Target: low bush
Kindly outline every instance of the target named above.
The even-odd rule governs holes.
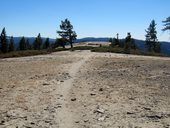
[[[9,58],[18,57],[31,56],[47,54],[54,52],[67,51],[84,50],[91,50],[93,52],[105,52],[116,53],[120,53],[127,54],[124,50],[124,48],[117,47],[105,46],[98,47],[88,46],[76,46],[78,47],[68,48],[59,48],[55,49],[39,50],[32,50],[20,51],[16,51],[7,53],[3,54],[5,53],[0,53],[0,58]],[[138,49],[134,50],[135,49],[131,49],[129,54],[138,55],[154,56],[167,57],[167,56],[162,53],[146,52],[144,52]]]
[[[103,46],[101,47],[97,47],[92,49],[91,51],[94,52],[103,52],[118,53],[128,54],[139,55],[150,56],[154,56],[167,57],[166,55],[162,53],[148,52],[144,52],[138,49],[134,50],[135,49],[131,49],[129,53],[125,53],[127,52],[123,49],[125,48],[115,47],[107,46]]]
[[[67,51],[72,50],[70,51],[79,50],[90,50],[94,48],[91,46],[78,46],[71,49],[72,48],[61,48],[51,49],[53,48],[42,50],[31,50],[19,51],[15,51],[7,53],[3,54],[5,53],[0,53],[0,58],[10,58],[17,57],[32,56],[39,55],[48,54],[54,52]]]
[[[33,56],[38,55],[51,53],[46,50],[27,50],[25,51],[15,51],[3,54],[0,54],[0,58],[6,58],[19,57],[29,56]]]
[[[75,47],[74,47],[70,50],[91,50],[95,48],[92,46],[77,46]]]

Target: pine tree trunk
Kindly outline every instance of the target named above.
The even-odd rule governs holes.
[[[73,46],[72,42],[70,42],[71,48],[73,48]]]

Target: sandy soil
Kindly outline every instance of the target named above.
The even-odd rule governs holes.
[[[170,128],[170,58],[149,57],[104,53],[92,53],[88,51],[75,51],[73,52],[60,52],[47,55],[36,56],[32,57],[12,58],[0,60],[0,128]]]

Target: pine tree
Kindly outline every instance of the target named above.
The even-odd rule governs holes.
[[[115,40],[114,38],[115,45],[121,47],[119,39],[119,33],[117,33],[116,36]]]
[[[36,38],[35,37],[34,46],[35,51],[36,50],[40,50],[41,48],[42,42],[43,42],[41,37],[40,32]]]
[[[145,36],[146,38],[145,43],[146,41],[146,46],[149,52],[158,52],[157,49],[161,49],[157,47],[160,47],[160,43],[158,41],[157,36],[156,25],[155,20],[152,20],[147,30],[146,31],[147,34]]]
[[[20,41],[19,44],[19,49],[22,50],[22,51],[27,49],[26,42],[26,40],[24,36],[23,36]]]
[[[29,39],[26,39],[26,49],[28,50],[32,50],[32,47],[29,41]]]
[[[131,48],[135,50],[137,49],[137,47],[135,43],[135,41],[132,37],[131,42]]]
[[[132,38],[130,33],[128,33],[126,38],[125,39],[124,49],[125,53],[130,53],[131,49],[137,50],[136,49],[136,47],[134,39]]]
[[[1,52],[6,53],[8,52],[8,41],[5,28],[4,27],[0,36],[0,48]]]
[[[67,40],[63,38],[57,38],[55,43],[56,45],[56,47],[62,46],[64,49],[67,41]]]
[[[34,50],[37,50],[38,48],[37,43],[37,41],[38,43],[37,38],[35,38],[33,45]]]
[[[15,50],[14,41],[13,36],[11,36],[9,44],[9,50],[7,51],[11,52]]]
[[[111,48],[112,47],[116,46],[115,45],[114,40],[114,38],[110,38],[109,40]]]
[[[46,38],[45,43],[44,41],[43,49],[48,49],[50,46],[49,38]]]
[[[113,42],[113,38],[110,38],[109,41],[111,44]]]
[[[170,31],[170,15],[168,18],[167,17],[165,21],[161,21],[164,23],[164,28],[161,30],[166,31]]]
[[[70,44],[71,48],[73,48],[73,41],[76,40],[77,35],[75,31],[73,31],[73,25],[71,25],[70,21],[67,19],[64,20],[66,21],[61,21],[61,23],[60,27],[61,31],[57,31],[57,32],[63,39],[67,40]]]

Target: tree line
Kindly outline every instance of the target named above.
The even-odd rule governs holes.
[[[115,38],[110,38],[109,42],[112,43],[110,45],[111,47],[115,47],[124,48],[124,52],[126,53],[130,53],[131,49],[136,50],[137,48],[136,43],[135,45],[135,41],[132,37],[130,32],[127,33],[127,38],[126,36],[124,40],[120,40],[119,38],[119,34],[117,32],[117,37]]]
[[[6,31],[4,27],[3,29],[0,37],[0,49],[2,53],[13,52],[11,51],[16,51],[21,50],[19,51],[28,50],[37,50],[46,49],[50,47],[49,37],[48,39],[47,37],[44,43],[41,37],[40,32],[38,35],[35,39],[33,43],[30,43],[29,39],[24,37],[25,36],[21,37],[21,38],[18,45],[15,44],[13,36],[9,37],[6,35]]]
[[[58,31],[57,32],[61,38],[57,38],[55,42],[50,42],[49,38],[45,38],[47,39],[43,42],[43,40],[40,33],[39,33],[37,37],[35,38],[33,43],[30,43],[29,39],[24,37],[24,36],[21,38],[18,45],[14,42],[14,40],[13,36],[9,37],[7,36],[5,28],[3,28],[3,29],[0,36],[0,51],[1,53],[5,53],[15,51],[21,50],[19,51],[28,50],[34,50],[51,49],[61,46],[64,48],[67,43],[70,43],[71,48],[73,47],[74,39],[75,41],[77,36],[75,31],[73,31],[73,26],[69,20],[67,19],[63,20],[65,21],[61,21],[60,29],[62,30]]]
[[[161,52],[161,43],[158,41],[157,36],[156,24],[155,20],[152,20],[149,26],[145,31],[146,31],[145,40],[145,46],[148,52],[152,52],[159,53]],[[111,42],[111,46],[114,47],[120,47],[124,48],[125,53],[130,53],[131,48],[132,49],[136,50],[137,46],[136,46],[133,38],[132,38],[130,33],[128,33],[127,36],[124,41],[120,40],[119,41],[118,35],[120,34],[117,34],[117,38],[111,38],[109,42]],[[164,28],[161,30],[164,31],[170,30],[170,17],[167,17],[169,18],[165,18],[167,19],[163,21],[162,20]]]
[[[38,35],[35,39],[33,43],[30,43],[29,39],[28,39],[24,37],[23,36],[19,42],[19,44],[17,48],[16,45],[12,36],[11,37],[7,37],[5,28],[3,28],[3,29],[0,36],[0,52],[3,53],[11,52],[17,50],[22,50],[20,51],[27,50],[39,50],[44,49],[55,48],[59,46],[61,46],[64,48],[67,43],[69,43],[72,49],[74,41],[75,40],[76,40],[77,35],[75,31],[73,30],[73,26],[69,20],[67,19],[63,20],[65,21],[61,21],[60,29],[62,30],[57,31],[57,33],[60,37],[59,39],[58,37],[54,43],[50,42],[49,38],[45,38],[47,39],[43,42],[43,40],[40,33]],[[151,52],[160,52],[161,49],[160,48],[161,45],[157,38],[157,36],[156,25],[155,20],[152,20],[148,28],[147,27],[145,38],[146,36],[145,43],[146,41],[145,45],[148,51]],[[129,53],[131,49],[135,49],[137,48],[135,44],[134,39],[132,38],[130,33],[128,33],[126,38],[125,38],[124,42],[120,41],[118,36],[120,36],[117,33],[117,38],[111,38],[110,40],[112,48],[113,47],[117,46],[119,47],[123,47],[126,53]],[[162,30],[162,31],[166,31],[170,30],[170,16],[163,21],[164,27]]]

